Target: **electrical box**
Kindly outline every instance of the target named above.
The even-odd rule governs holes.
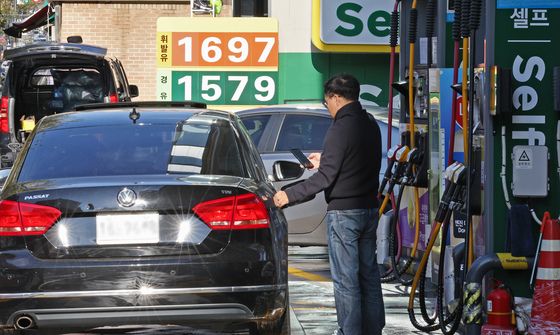
[[[545,146],[514,146],[512,156],[513,165],[512,166],[513,181],[512,186],[513,195],[516,197],[532,197],[539,198],[548,196],[548,148]]]

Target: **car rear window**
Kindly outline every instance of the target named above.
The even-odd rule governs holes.
[[[234,131],[228,123],[205,123],[196,121],[173,124],[135,124],[94,127],[81,127],[51,130],[38,132],[33,139],[25,158],[18,180],[22,182],[58,178],[129,175],[198,174],[228,175],[245,177],[244,171]]]

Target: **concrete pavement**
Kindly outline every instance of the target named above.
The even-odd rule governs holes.
[[[289,247],[289,279],[290,301],[294,315],[297,321],[292,320],[292,334],[321,335],[331,335],[337,329],[333,289],[333,284],[330,278],[327,250],[323,247]],[[386,315],[386,324],[383,334],[423,334],[412,326],[407,312],[408,294],[406,288],[398,284],[382,284]]]

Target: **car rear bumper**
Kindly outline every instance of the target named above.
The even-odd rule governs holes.
[[[99,308],[55,309],[36,309],[22,310],[12,314],[8,320],[9,325],[15,324],[17,319],[22,316],[30,317],[33,321],[33,328],[62,328],[69,329],[90,328],[102,326],[117,326],[125,324],[148,324],[161,323],[165,324],[181,322],[214,322],[218,320],[229,321],[245,321],[255,319],[254,315],[246,306],[239,304],[207,304],[205,305],[182,305],[160,306],[146,306]]]
[[[22,318],[26,318],[31,329],[46,329],[83,330],[97,327],[158,324],[200,327],[222,331],[230,331],[251,325],[257,329],[280,323],[288,311],[287,284],[271,285],[161,289],[77,291],[9,293],[0,293],[0,313],[5,319],[1,325],[5,327],[15,327]]]
[[[63,260],[59,259],[44,260],[36,258],[27,250],[0,251],[0,327],[13,327],[19,317],[28,315],[33,321],[34,327],[43,328],[85,329],[104,326],[121,326],[133,324],[171,324],[189,326],[203,324],[212,329],[249,322],[254,325],[276,323],[287,309],[287,284],[283,269],[279,263],[267,257],[252,257],[244,250],[244,259],[235,253],[235,249],[214,256],[202,257],[154,257],[110,260],[96,259]]]

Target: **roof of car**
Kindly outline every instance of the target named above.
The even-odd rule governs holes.
[[[299,105],[291,104],[285,104],[283,105],[277,105],[265,106],[243,110],[237,111],[238,114],[243,114],[269,112],[297,113],[306,112],[314,113],[327,114],[328,116],[328,112],[326,108],[319,104],[297,104]]]
[[[30,44],[25,46],[4,51],[4,60],[11,60],[32,55],[59,53],[69,54],[86,55],[96,57],[104,57],[108,54],[106,48],[83,44],[67,43],[43,42]]]
[[[168,107],[156,108],[141,107],[137,108],[104,109],[92,110],[85,112],[70,112],[53,115],[43,118],[38,126],[38,131],[53,130],[99,126],[108,126],[132,124],[133,123],[140,125],[161,124],[175,124],[180,121],[188,119],[194,115],[205,115],[224,120],[231,120],[232,116],[231,113],[222,111],[194,108],[180,108]],[[130,114],[134,111],[139,114],[135,122]]]
[[[280,112],[289,114],[292,113],[311,113],[325,115],[329,115],[327,109],[321,104],[304,103],[300,104],[287,104],[266,106],[243,110],[236,112],[241,115],[246,114],[273,113]],[[388,108],[384,107],[364,105],[363,107],[377,119],[386,123],[388,123]],[[394,109],[393,120],[393,125],[398,126],[399,115],[398,117],[399,109]]]

